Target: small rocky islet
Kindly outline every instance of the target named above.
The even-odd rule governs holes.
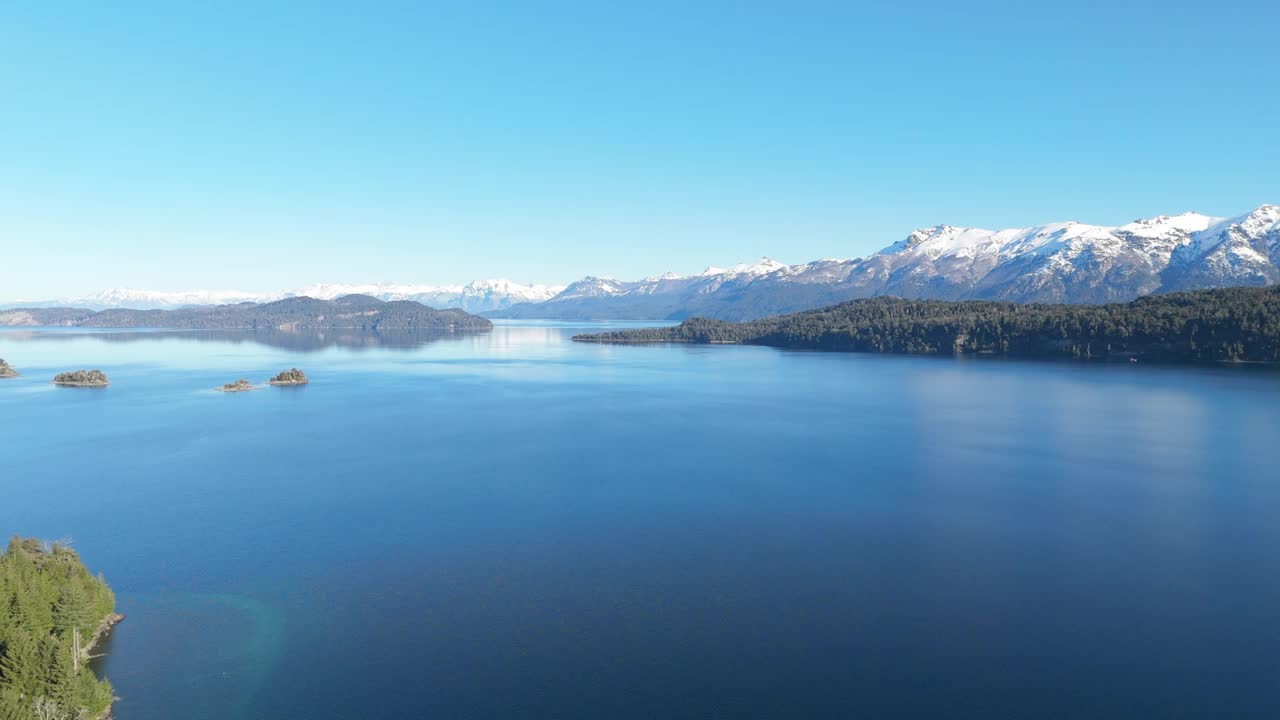
[[[267,385],[282,386],[295,386],[308,384],[309,380],[303,371],[297,368],[290,368],[275,375],[267,381]],[[255,385],[245,378],[241,378],[231,383],[225,384],[216,390],[230,393],[247,391],[255,389]]]
[[[100,370],[94,369],[92,370],[80,370],[60,373],[55,376],[52,381],[55,385],[71,387],[103,387],[109,384],[108,377]]]
[[[110,384],[105,373],[97,369],[87,370],[83,369],[58,373],[51,381],[56,385],[70,387],[102,387]],[[283,386],[295,386],[308,384],[309,380],[304,372],[297,368],[290,368],[275,375],[266,382],[270,385]],[[253,390],[256,386],[247,379],[241,378],[216,388],[218,391],[231,393]],[[0,378],[18,377],[20,373],[11,367],[4,359],[0,359]]]
[[[252,391],[255,387],[249,380],[242,378],[233,382],[224,384],[216,390],[229,393],[236,392]]]
[[[281,372],[271,378],[267,384],[278,386],[291,386],[307,384],[309,381],[304,372],[297,368],[292,368]]]

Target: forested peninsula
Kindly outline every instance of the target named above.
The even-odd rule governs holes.
[[[114,698],[109,682],[97,678],[86,665],[93,645],[122,617],[114,613],[114,595],[101,576],[90,575],[76,552],[67,545],[14,537],[0,556],[0,720],[88,720],[105,716]]]
[[[885,297],[852,301],[820,309],[737,323],[693,317],[674,327],[623,330],[575,336],[575,341],[626,344],[651,343],[726,343],[840,351],[917,354],[981,353],[1013,357],[1139,360],[1170,362],[1280,362],[1280,285],[1264,288],[1227,288],[1147,296],[1131,302],[1100,305],[1022,304],[1004,302],[911,300]]]
[[[298,297],[263,304],[247,302],[238,304],[198,306],[173,310],[149,310],[113,309],[100,311],[72,308],[23,308],[0,311],[0,326],[50,326],[112,328],[224,329],[254,329],[290,331],[318,329],[462,331],[486,330],[492,328],[491,321],[458,309],[437,310],[413,301],[383,301],[367,295],[348,295],[332,300]]]

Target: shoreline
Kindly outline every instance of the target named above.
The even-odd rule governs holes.
[[[56,385],[66,387],[105,387],[109,385],[109,382],[82,382],[60,381],[50,381]]]
[[[92,656],[91,652],[112,629],[127,617],[123,614],[113,611],[103,618],[99,623],[93,635],[85,645],[80,648],[80,661],[86,663],[102,655]],[[112,701],[96,720],[110,720],[112,716],[112,708],[117,697],[113,696]],[[86,671],[93,672],[86,667]]]
[[[1209,367],[1242,366],[1266,368],[1280,368],[1280,360],[1216,359],[1195,359],[1165,356],[1146,356],[1146,351],[1122,352],[1077,357],[1064,354],[1023,354],[980,350],[963,352],[898,352],[867,350],[852,350],[835,347],[820,347],[805,345],[784,345],[756,342],[752,340],[700,340],[684,338],[629,338],[621,339],[604,337],[600,334],[572,335],[569,341],[586,344],[641,347],[663,345],[762,347],[779,350],[839,354],[902,357],[922,357],[944,359],[982,359],[1052,363],[1084,363],[1101,365],[1135,363],[1167,367]]]
[[[117,625],[121,622],[126,619],[126,615],[113,611],[106,616],[99,622],[98,626],[93,635],[86,644],[81,647],[81,651],[82,659],[87,661],[96,657],[89,654],[94,647]]]

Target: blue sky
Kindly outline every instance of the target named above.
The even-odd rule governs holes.
[[[912,228],[939,223],[1003,227],[1069,219],[1105,224],[1188,210],[1228,215],[1280,200],[1280,57],[1274,49],[1280,9],[1269,3],[1157,3],[555,2],[532,3],[0,3],[0,299],[45,298],[111,287],[281,289],[321,281],[461,282],[486,276],[559,283],[588,274],[638,277],[771,256],[786,262],[864,255],[905,236]]]

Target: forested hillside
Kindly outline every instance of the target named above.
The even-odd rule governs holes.
[[[298,297],[262,304],[246,303],[165,310],[110,309],[98,312],[84,309],[56,308],[22,308],[0,311],[0,326],[53,326],[119,328],[222,329],[242,329],[294,331],[304,329],[355,329],[367,331],[390,330],[431,330],[435,331],[486,330],[492,327],[490,321],[458,309],[437,310],[413,301],[385,302],[376,298],[360,295],[348,295],[332,300]]]
[[[733,343],[847,351],[928,354],[949,353],[989,353],[1023,357],[1134,358],[1184,362],[1233,361],[1280,362],[1280,287],[1206,290],[1145,297],[1132,302],[1092,306],[971,301],[956,302],[883,298],[853,301],[821,309],[740,323],[694,318],[674,327],[617,331],[574,337],[578,341],[613,343],[685,342],[692,343]]]
[[[74,551],[64,545],[14,537],[0,556],[0,720],[77,720],[102,717],[112,702],[112,686],[96,677],[86,666],[88,648],[97,638],[101,629],[113,620],[114,596],[102,578],[91,575]]]

